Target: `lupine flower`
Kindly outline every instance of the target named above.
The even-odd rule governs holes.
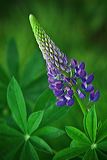
[[[85,69],[85,64],[84,62],[80,62],[80,64],[77,60],[73,59],[69,62],[65,54],[62,52],[60,50],[45,32],[37,21],[33,15],[30,15],[30,20],[32,28],[34,32],[35,37],[41,51],[45,60],[46,60],[47,70],[48,80],[49,84],[49,88],[53,90],[53,92],[57,99],[57,103],[56,101],[57,106],[63,106],[67,105],[68,106],[72,106],[74,103],[74,95],[77,94],[80,99],[83,99],[87,97],[88,95],[90,103],[91,102],[94,102],[98,100],[100,95],[98,89],[96,92],[92,83],[94,79],[94,75],[92,74],[88,74]]]

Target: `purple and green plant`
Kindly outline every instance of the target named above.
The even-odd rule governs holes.
[[[105,142],[107,137],[107,132],[105,131],[103,132],[101,131],[103,127],[106,128],[106,122],[105,120],[105,125],[102,125],[97,122],[97,117],[95,107],[95,102],[99,99],[100,95],[99,91],[95,89],[92,83],[94,79],[94,75],[92,73],[88,74],[85,68],[85,64],[84,62],[80,62],[80,63],[76,60],[75,59],[69,60],[68,59],[66,55],[62,52],[60,50],[45,32],[36,19],[33,15],[29,16],[31,26],[34,33],[34,35],[44,58],[46,62],[47,67],[47,71],[49,86],[49,88],[53,90],[53,92],[57,99],[56,105],[60,107],[73,106],[75,99],[76,99],[83,113],[84,117],[83,124],[85,133],[74,127],[69,126],[65,127],[68,135],[72,140],[70,147],[67,148],[60,151],[56,153],[53,159],[54,160],[66,160],[81,156],[83,160],[93,159],[94,160],[98,160],[99,154],[101,154],[105,160],[107,158],[107,154],[104,152],[107,151],[107,142]],[[103,138],[99,138],[99,133],[103,133],[100,136]],[[85,98],[88,101],[84,101]]]

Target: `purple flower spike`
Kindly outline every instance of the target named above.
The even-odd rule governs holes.
[[[45,59],[47,67],[47,71],[49,86],[49,88],[53,90],[54,94],[56,97],[58,106],[65,106],[63,105],[71,106],[75,103],[74,102],[75,91],[77,91],[78,96],[80,99],[84,99],[86,96],[90,96],[89,100],[94,102],[98,100],[100,95],[99,92],[99,91],[94,92],[94,87],[92,84],[93,78],[94,80],[94,75],[92,74],[88,75],[85,69],[85,64],[84,62],[80,62],[80,64],[77,60],[73,59],[69,62],[66,56],[55,44],[46,33],[40,25],[33,16],[29,17],[31,18],[30,21],[34,20],[34,23],[31,22],[32,28],[34,32],[34,34],[40,49],[42,53],[44,59]],[[35,23],[35,27],[34,25]]]
[[[94,92],[93,90],[90,94],[90,101],[91,101],[95,102],[99,99],[100,95],[99,91]]]
[[[94,75],[92,74],[90,74],[87,79],[86,82],[88,84],[89,84],[93,81],[94,77]]]

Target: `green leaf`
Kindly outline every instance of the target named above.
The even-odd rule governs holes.
[[[100,128],[97,136],[97,142],[99,142],[103,140],[103,139],[107,137],[107,121],[106,119]]]
[[[43,113],[45,112],[41,111],[37,111],[39,112],[35,112],[30,115],[28,119],[28,128],[29,134],[33,133],[39,126],[41,122],[43,117]]]
[[[1,65],[0,68],[0,82],[5,85],[7,86],[9,81],[9,79],[5,71],[2,67]]]
[[[8,125],[4,123],[2,124],[1,122],[0,127],[0,136],[7,136],[8,138],[14,136],[18,137],[21,136],[22,138],[23,135],[17,130],[8,126]]]
[[[32,144],[28,141],[24,144],[20,158],[20,160],[31,160],[29,159],[34,160],[39,160],[38,154],[37,153]]]
[[[62,150],[56,153],[56,154],[53,158],[53,160],[69,160],[73,158],[77,157],[81,154],[85,152],[83,150],[79,148],[80,149],[76,148],[71,148],[73,149],[69,148],[66,148]]]
[[[10,71],[10,75],[14,76],[13,75],[17,78],[18,78],[19,63],[19,56],[17,48],[16,43],[14,39],[11,39],[9,43],[8,49],[7,52],[7,61],[8,67]]]
[[[17,130],[10,127],[5,124],[0,124],[0,156],[2,155],[3,157],[7,157],[6,156],[11,159],[11,156],[12,158],[19,147],[20,147],[23,142],[24,144],[24,139],[22,134],[18,131]],[[13,151],[14,147],[16,150]]]
[[[11,150],[9,151],[11,152],[9,152],[5,155],[4,160],[10,160],[17,159],[15,157],[17,152],[19,151],[23,143],[23,141],[19,141],[19,144],[15,145],[17,146],[15,147]],[[15,142],[14,141],[14,143],[15,143]]]
[[[84,143],[74,140],[73,140],[70,145],[70,148],[79,148],[83,150],[84,152],[88,150],[90,148],[90,144],[85,143],[83,142]]]
[[[69,137],[72,139],[81,143],[85,143],[90,144],[90,140],[88,138],[83,132],[76,128],[75,127],[67,126],[66,129],[66,131]]]
[[[28,61],[25,65],[25,67],[21,78],[21,82],[23,86],[25,86],[29,84],[31,82],[37,79],[42,75],[45,73],[43,62],[43,59],[41,58],[42,56],[40,52],[41,51],[36,50],[34,54],[29,57]]]
[[[48,106],[48,108],[44,111],[44,115],[43,120],[41,124],[43,126],[44,126],[48,125],[58,120],[63,117],[67,112],[68,114],[68,111],[72,108],[64,107],[59,107],[53,104],[54,105]]]
[[[40,136],[41,137],[51,139],[56,138],[64,134],[65,132],[62,130],[54,127],[48,126],[41,128],[38,130],[37,129],[36,135]]]
[[[48,84],[47,85],[48,81],[47,83],[47,77],[44,73],[44,75],[42,75],[29,84],[25,86],[24,86],[23,90],[25,97],[25,98],[27,102],[31,101],[33,104],[34,106],[36,102],[39,95],[47,88]],[[41,106],[34,111],[42,110],[43,108],[43,104],[41,108]]]
[[[88,150],[84,156],[82,160],[98,160],[98,158],[97,154],[95,150]]]
[[[37,100],[35,107],[35,110],[41,109],[45,109],[52,105],[54,102],[55,104],[55,97],[50,89],[46,89],[39,97]],[[47,99],[47,97],[48,97],[48,98]]]
[[[26,132],[27,126],[27,116],[25,103],[24,98],[22,92],[18,83],[15,79],[14,77],[13,77],[9,84],[7,91],[7,99],[9,107],[12,113],[14,119],[17,124],[23,132]]]
[[[97,152],[99,160],[107,160],[107,154],[101,151],[102,150],[97,150]]]
[[[95,106],[92,106],[90,110],[88,112],[86,119],[86,123],[87,131],[91,140],[92,140],[94,143],[96,139],[97,125],[97,117],[96,113]]]
[[[105,140],[97,144],[97,147],[102,150],[105,151],[107,151],[107,140]]]
[[[37,136],[31,136],[30,141],[31,139],[32,144],[36,149],[44,151],[52,154],[53,152],[53,151],[49,145],[41,138]]]

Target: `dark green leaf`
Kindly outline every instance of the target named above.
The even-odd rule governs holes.
[[[97,147],[102,150],[105,151],[107,151],[107,140],[105,140],[97,144]]]
[[[9,43],[7,54],[7,61],[8,67],[10,71],[10,73],[13,77],[13,74],[17,79],[18,77],[19,63],[19,56],[17,48],[16,43],[14,39],[11,39]]]
[[[17,136],[15,137],[19,136],[18,137],[23,135],[17,130],[8,126],[8,125],[4,123],[2,124],[1,122],[0,127],[0,136],[7,136],[8,138],[13,136]]]
[[[36,79],[37,79],[42,75],[43,75],[45,71],[44,69],[43,60],[41,56],[41,53],[37,50],[36,49],[36,53],[35,53],[31,56],[30,56],[29,60],[26,64],[24,70],[24,72],[23,72],[21,81],[23,86],[29,85],[28,84]]]
[[[44,140],[37,136],[33,136],[30,138],[33,145],[36,149],[40,150],[51,153],[52,155],[53,151],[51,148]]]
[[[9,84],[7,92],[7,99],[9,107],[12,113],[13,117],[17,124],[20,128],[21,130],[25,132],[27,128],[27,119],[26,121],[27,117],[26,108],[24,98],[21,90],[19,85],[15,79],[14,77],[13,77]]]
[[[45,89],[46,89],[48,85],[47,86],[48,81],[47,83],[47,77],[45,74],[41,76],[36,79],[28,85],[23,88],[23,91],[26,101],[30,102],[29,101],[33,103],[34,106],[36,102],[38,97],[44,90]],[[41,106],[34,111],[42,110],[44,106],[42,104],[42,108]]]
[[[107,120],[104,121],[106,122],[104,122],[99,130],[97,137],[97,142],[99,142],[103,140],[103,139],[107,137]]]
[[[20,158],[20,160],[39,160],[39,158],[37,153],[32,144],[28,141],[24,144],[23,148]]]
[[[92,106],[90,110],[88,112],[86,119],[86,125],[89,136],[92,141],[95,142],[96,138],[97,126],[97,117],[96,113],[95,106]]]
[[[65,132],[62,130],[54,127],[48,126],[41,128],[38,130],[37,129],[36,135],[40,136],[41,137],[51,139],[56,138],[64,134]]]
[[[107,154],[100,150],[97,150],[97,152],[99,160],[107,160]]]
[[[4,160],[10,160],[17,159],[15,158],[16,154],[21,147],[23,143],[23,141],[19,141],[19,144],[15,145],[17,146],[15,147],[11,150],[9,151],[11,152],[9,152],[5,155]],[[13,143],[15,143],[14,141]]]
[[[43,117],[43,113],[45,112],[42,111],[37,111],[39,112],[35,112],[30,115],[28,119],[28,128],[29,134],[33,133],[39,126],[39,125],[41,122]]]
[[[69,126],[67,126],[66,129],[66,131],[69,137],[72,139],[81,143],[85,143],[90,144],[90,140],[88,138],[83,132],[76,128]]]
[[[57,120],[58,120],[63,117],[67,112],[68,114],[68,111],[72,108],[65,107],[67,106],[63,107],[59,107],[53,104],[54,105],[48,106],[48,108],[44,111],[44,115],[43,120],[41,125],[44,126],[48,125],[52,123]]]
[[[1,65],[0,68],[0,82],[5,85],[7,86],[9,81],[9,79],[5,71],[2,67]]]
[[[50,89],[46,89],[39,97],[37,101],[35,106],[35,110],[42,109],[44,108],[45,109],[52,105],[54,102],[55,104],[55,97]],[[48,97],[48,98],[47,99],[47,97]]]
[[[90,148],[90,144],[86,143],[82,142],[84,143],[77,141],[73,140],[70,145],[70,148],[79,148],[83,150],[84,152],[88,150]]]
[[[62,150],[56,153],[56,154],[53,158],[53,160],[69,160],[73,158],[77,157],[81,154],[85,152],[80,148],[79,149],[77,148],[71,148],[73,149],[69,148],[66,148]]]
[[[98,160],[98,158],[97,154],[95,150],[88,150],[84,156],[82,160]]]
[[[17,130],[10,127],[5,124],[0,124],[0,156],[3,156],[4,158],[6,157],[10,158],[15,156],[14,155],[18,149],[21,145],[23,142],[24,144],[24,139],[22,134],[18,131]]]

